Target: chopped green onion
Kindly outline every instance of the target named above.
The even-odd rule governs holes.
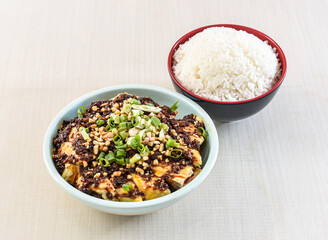
[[[113,138],[113,142],[116,144],[118,144],[122,139],[123,138],[119,135],[117,135]]]
[[[111,127],[110,125],[106,125],[105,129],[108,133],[110,131]]]
[[[126,142],[130,147],[131,144],[131,140],[132,142],[133,137],[129,137],[126,141]]]
[[[130,145],[132,149],[136,149],[139,144],[140,144],[140,136],[138,135],[136,136],[131,140],[131,144]]]
[[[148,115],[147,117],[146,115],[144,118],[145,121],[148,121],[149,119]]]
[[[138,129],[134,127],[134,128],[129,129],[129,135],[132,137],[136,137],[134,136],[138,135],[139,131],[139,129]]]
[[[136,125],[135,128],[142,129],[144,128],[144,125],[140,123]]]
[[[104,167],[106,167],[110,166],[110,163],[112,163],[108,160],[104,158],[100,158],[102,159],[99,159],[99,163]]]
[[[105,157],[105,159],[110,160],[115,159],[115,157],[114,152],[109,152]]]
[[[136,154],[130,159],[130,163],[133,164],[140,160],[141,158],[142,157],[138,154]]]
[[[156,127],[160,125],[161,123],[161,121],[156,117],[154,116],[150,119],[152,124]]]
[[[123,142],[123,140],[119,140],[119,142],[118,140],[116,144],[118,145],[116,146],[120,146],[124,145]]]
[[[146,122],[145,120],[144,126],[147,127],[151,126],[151,120],[149,118]]]
[[[83,113],[87,112],[86,111],[85,107],[84,106],[80,106],[77,111],[78,115],[79,118],[83,118]]]
[[[181,156],[183,152],[181,149],[174,149],[170,151],[169,156],[173,158],[177,158],[181,157]]]
[[[97,158],[97,160],[102,159],[100,158],[104,158],[105,154],[105,152],[101,152]]]
[[[162,128],[159,134],[159,140],[162,141],[165,139],[165,132]]]
[[[179,101],[176,102],[172,105],[170,109],[173,113],[175,111],[179,108],[180,104]]]
[[[148,106],[154,106],[154,104],[148,102],[144,103]]]
[[[125,139],[129,136],[128,132],[124,131],[122,131],[118,134],[123,138],[121,139]]]
[[[137,134],[140,136],[140,139],[144,139],[146,135],[147,129],[144,129],[142,130]]]
[[[84,140],[90,139],[89,134],[88,136],[87,129],[88,129],[89,132],[89,129],[87,128],[83,127],[81,127],[80,126],[79,131],[81,134]]]
[[[145,146],[143,144],[139,144],[137,148],[137,149],[139,152],[140,153],[144,152]]]
[[[138,125],[139,121],[138,123],[137,118],[136,116],[133,116],[131,120],[132,125],[134,126]]]
[[[109,118],[107,122],[108,124],[109,125],[112,127],[116,127],[114,126],[116,125],[113,118],[111,116],[110,120]]]
[[[114,120],[115,124],[119,124],[120,122],[120,116],[116,115],[115,114]]]
[[[126,151],[125,151],[122,149],[119,149],[115,150],[115,153],[116,157],[120,157],[118,158],[122,157],[125,157],[126,155]]]
[[[115,161],[118,165],[124,165],[125,163],[124,157],[118,157],[120,158],[116,158]]]
[[[142,116],[143,115],[143,111],[139,110],[132,110],[132,116]]]
[[[144,147],[143,153],[142,151],[140,154],[142,157],[147,156],[150,154],[150,151],[147,145],[145,146]]]
[[[132,128],[133,126],[134,125],[130,122],[127,122],[127,128]]]
[[[156,132],[156,130],[155,126],[149,126],[149,128],[148,129],[153,132]]]
[[[161,129],[162,129],[166,132],[167,132],[169,127],[168,126],[167,124],[163,123],[161,125]]]
[[[128,114],[131,110],[131,105],[129,104],[125,104],[123,107],[123,112],[127,113]]]
[[[131,191],[133,188],[134,187],[130,184],[123,184],[122,187],[124,191]]]
[[[99,127],[100,126],[104,125],[105,121],[100,119],[96,121],[96,123]]]
[[[141,102],[139,100],[133,99],[131,100],[131,104],[140,105],[141,105]]]
[[[122,129],[127,129],[127,123],[126,122],[122,122],[119,124],[119,128]]]
[[[178,147],[181,145],[175,141],[175,140],[170,138],[166,143],[166,149],[170,148],[171,147]]]
[[[144,125],[146,121],[139,116],[135,118],[137,119],[135,120],[139,123],[138,124],[134,126],[137,128],[142,129],[145,127]]]
[[[116,145],[115,148],[118,149],[124,149],[128,147],[127,144],[122,144],[120,145]],[[123,142],[122,141],[122,143],[123,143]]]
[[[159,113],[162,109],[158,107],[143,105],[135,105],[135,104],[131,106],[134,110],[135,109],[144,111],[149,112]]]
[[[208,136],[208,132],[202,127],[201,126],[198,130],[202,135],[206,140]]]
[[[120,118],[120,122],[126,122],[128,120],[128,116],[124,114],[125,115],[122,115],[118,118]]]
[[[114,135],[118,134],[118,132],[117,128],[112,128],[112,130],[111,130]]]

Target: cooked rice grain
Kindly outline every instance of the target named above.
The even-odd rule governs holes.
[[[280,76],[280,64],[277,58],[276,50],[255,36],[244,31],[238,31],[234,29],[225,27],[214,27],[208,28],[192,37],[178,48],[174,54],[173,59],[173,71],[179,82],[189,90],[196,94],[206,98],[221,101],[240,101],[256,97],[266,92],[272,88]]]

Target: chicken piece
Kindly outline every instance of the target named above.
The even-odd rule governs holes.
[[[61,154],[66,154],[68,156],[73,156],[77,159],[80,159],[80,157],[73,148],[73,144],[72,144],[74,140],[77,136],[78,132],[76,127],[73,127],[71,131],[68,138],[68,142],[66,142],[62,143],[59,149],[58,148],[58,153]]]
[[[193,166],[194,165],[196,167],[201,167],[202,163],[202,158],[199,151],[194,149],[189,149],[189,151],[192,155]]]
[[[202,158],[198,150],[189,148],[185,146],[180,146],[183,150],[188,152],[192,155],[191,156],[193,163],[193,165],[196,167],[201,167],[202,163]]]
[[[180,169],[179,173],[171,173],[169,176],[171,177],[167,179],[167,182],[175,189],[179,189],[183,187],[185,183],[186,180],[193,175],[193,167],[191,166],[187,166],[181,169]]]
[[[192,181],[201,171],[201,169],[200,168],[196,168],[194,171],[193,175],[186,180],[184,184],[185,185],[186,185]]]
[[[106,179],[102,179],[98,186],[96,188],[95,185],[91,185],[90,188],[95,192],[101,195],[103,199],[117,201],[119,200],[116,197],[115,199],[116,194],[115,189],[111,181],[107,178]],[[108,199],[107,194],[108,191],[114,198],[112,199]]]
[[[156,177],[152,177],[150,181],[145,181],[141,176],[136,174],[132,174],[132,179],[136,186],[138,187],[139,191],[143,191],[144,192],[146,196],[145,195],[146,200],[154,199],[159,197],[167,195],[171,193],[169,189],[163,190],[161,190],[155,187],[155,181],[159,179]]]
[[[132,198],[129,196],[127,196],[128,192],[123,189],[123,187],[119,188],[117,188],[116,191],[118,195],[118,199],[122,202],[138,202],[143,201],[143,198],[140,196],[135,197],[137,198]],[[130,181],[125,184],[127,184],[133,186],[133,188],[136,188],[136,184],[135,186],[134,182]]]
[[[154,172],[155,176],[160,177],[167,175],[169,176],[167,181],[174,189],[178,189],[182,187],[187,179],[191,176],[193,175],[193,169],[195,169],[191,166],[182,167],[179,172],[178,174],[174,173],[171,172],[172,168],[171,165],[174,163],[170,163],[160,162],[159,165],[155,166],[151,166],[151,168]]]
[[[62,174],[62,178],[63,177],[65,181],[69,182],[71,184],[75,184],[76,180],[80,177],[80,169],[79,165],[66,163],[65,166],[65,168]]]
[[[120,196],[119,199],[121,202],[139,202],[143,201],[143,198],[140,196],[138,196],[135,198],[128,197],[124,196]]]
[[[79,133],[80,132],[78,132],[76,127],[73,127],[69,135],[68,140],[69,142],[73,142],[73,141],[77,136]]]
[[[190,124],[189,126],[183,128],[184,135],[190,136],[189,137],[190,142],[197,141],[199,144],[200,146],[204,141],[204,137],[199,133],[197,128],[196,128],[194,124]]]
[[[78,156],[73,148],[73,146],[71,142],[66,142],[62,144],[58,150],[58,153],[61,154],[66,154],[68,156],[72,155],[78,158],[80,156]]]
[[[161,177],[170,173],[171,171],[171,166],[169,164],[163,163],[161,163],[157,166],[151,166],[151,168],[153,171],[155,175],[155,176],[160,177]]]
[[[176,128],[176,130],[179,136],[183,139],[188,138],[188,142],[197,142],[200,146],[204,141],[205,140],[204,138],[196,126],[197,125],[200,123],[203,123],[203,119],[194,114],[190,115],[188,115],[187,118],[181,119],[177,121],[178,123],[177,125],[181,127]]]

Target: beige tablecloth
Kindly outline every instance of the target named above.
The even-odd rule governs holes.
[[[0,135],[1,166],[0,171],[1,192],[0,203],[0,239],[175,239],[316,239],[328,239],[328,105],[327,89],[328,73],[328,60],[327,1],[286,0],[266,1],[219,0],[189,1],[162,1],[56,0],[34,1],[0,0],[0,7]],[[257,115],[239,122],[217,125],[220,142],[220,150],[218,160],[211,174],[198,189],[174,206],[149,215],[132,217],[109,215],[90,208],[75,200],[58,187],[48,174],[43,163],[42,142],[47,127],[57,112],[74,99],[90,91],[115,84],[138,83],[150,84],[173,89],[166,67],[168,52],[175,41],[185,33],[198,27],[217,23],[235,23],[249,26],[265,32],[278,42],[285,52],[288,62],[288,71],[286,79],[272,103]]]

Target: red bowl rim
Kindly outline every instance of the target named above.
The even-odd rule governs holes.
[[[186,92],[192,96],[201,100],[214,103],[225,104],[238,104],[251,102],[257,100],[266,96],[277,89],[283,81],[285,77],[287,68],[287,63],[286,58],[284,53],[278,44],[271,38],[267,35],[255,29],[240,25],[230,24],[217,24],[211,25],[201,27],[191,31],[181,37],[173,46],[170,51],[168,58],[168,70],[170,75],[172,79],[182,90]],[[278,58],[281,64],[282,73],[280,78],[274,86],[268,91],[263,94],[253,98],[245,100],[232,102],[230,101],[219,101],[206,98],[200,96],[188,90],[179,83],[177,79],[176,79],[172,70],[172,63],[173,55],[176,49],[190,38],[196,34],[206,29],[212,27],[228,27],[233,28],[237,30],[242,30],[254,35],[263,41],[268,41],[269,45],[275,48],[278,54]]]

